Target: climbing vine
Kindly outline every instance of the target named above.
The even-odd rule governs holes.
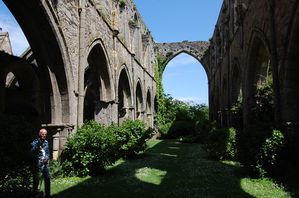
[[[155,66],[155,70],[156,88],[157,108],[157,114],[156,121],[158,125],[165,124],[164,116],[162,115],[165,115],[166,109],[164,97],[164,91],[162,82],[162,78],[163,72],[167,64],[169,55],[164,58],[164,59],[158,54],[156,57]]]
[[[119,7],[122,9],[124,9],[126,5],[126,4],[125,0],[120,0],[119,3]]]

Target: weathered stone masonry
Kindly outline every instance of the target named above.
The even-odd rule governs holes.
[[[270,64],[273,78],[273,84],[275,108],[275,118],[277,125],[285,128],[291,144],[298,144],[298,135],[299,107],[299,80],[298,42],[299,18],[298,1],[268,0],[225,0],[222,6],[221,10],[209,48],[203,59],[203,64],[210,68],[211,72],[209,80],[209,99],[210,117],[225,126],[230,125],[234,120],[231,115],[230,109],[240,96],[243,100],[244,105],[243,118],[244,129],[251,125],[251,110],[255,91],[258,78],[265,74],[264,67]]]
[[[1,113],[23,113],[34,117],[50,130],[54,140],[53,144],[54,156],[57,156],[58,152],[63,146],[67,136],[78,126],[86,120],[92,119],[104,124],[119,123],[126,119],[140,119],[145,121],[149,126],[153,126],[154,101],[155,93],[154,64],[154,43],[149,31],[145,26],[132,1],[126,1],[125,6],[121,6],[118,0],[68,0],[57,1],[53,0],[41,1],[32,0],[26,1],[10,1],[4,1],[18,21],[30,44],[30,49],[20,58],[1,52]],[[24,101],[16,101],[10,100],[11,92],[20,96]],[[10,85],[4,86],[8,76],[13,76],[14,80]],[[24,76],[25,72],[30,75]]]
[[[163,56],[169,61],[180,53],[187,53],[200,60],[208,46],[208,42],[188,42],[165,44],[156,44],[131,0],[126,0],[124,4],[117,0],[48,0],[44,1],[28,0],[3,0],[19,23],[31,47],[20,57],[12,56],[10,52],[0,52],[1,66],[0,109],[2,113],[11,114],[23,114],[39,122],[50,131],[53,138],[53,153],[55,158],[63,147],[67,137],[79,126],[85,121],[93,119],[102,124],[120,123],[127,119],[140,119],[145,121],[149,126],[153,127],[154,109],[154,100],[156,93],[156,84],[154,76],[154,67],[156,55]],[[16,94],[21,100],[12,100]]]
[[[56,156],[63,146],[67,136],[85,121],[92,119],[104,124],[119,123],[126,119],[141,119],[147,122],[149,126],[153,126],[154,108],[154,100],[156,93],[156,85],[154,73],[154,66],[157,55],[167,62],[181,53],[187,53],[201,62],[207,74],[209,85],[209,100],[210,118],[225,126],[229,126],[234,120],[229,109],[241,97],[244,103],[243,124],[245,128],[251,125],[251,111],[256,85],[267,75],[270,68],[273,78],[275,101],[275,117],[277,125],[285,127],[290,144],[298,145],[299,99],[299,52],[297,45],[299,41],[299,20],[298,1],[268,0],[224,0],[214,33],[209,42],[154,43],[152,37],[131,0],[126,0],[124,5],[118,0],[12,0],[3,0],[19,23],[29,42],[31,48],[20,57],[10,56],[11,48],[6,35],[1,33],[0,70],[0,113],[11,114],[20,113],[34,118],[48,128],[54,138],[53,149]]]

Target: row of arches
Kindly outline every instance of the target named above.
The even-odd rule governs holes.
[[[268,26],[263,26],[258,22],[247,17],[241,25],[241,27],[232,38],[232,43],[227,52],[222,57],[217,56],[217,52],[213,52],[214,48],[210,48],[207,56],[204,57],[204,63],[208,65],[214,73],[210,76],[209,83],[209,97],[210,115],[211,119],[216,120],[223,125],[228,126],[237,122],[244,129],[253,125],[256,119],[256,111],[259,107],[256,95],[261,87],[267,84],[272,95],[268,98],[273,106],[273,111],[267,113],[267,119],[271,119],[276,127],[286,129],[287,133],[293,133],[298,127],[298,89],[299,85],[298,76],[298,34],[299,20],[298,3],[291,4],[280,2],[287,5],[286,9],[290,10],[290,14],[287,19],[290,24],[271,23],[279,20],[282,16],[270,14],[279,7],[272,7],[266,3],[269,6],[266,13],[263,12],[261,19]],[[232,114],[232,107],[239,102],[243,105],[242,120],[235,118]],[[248,12],[252,11],[258,3],[252,3],[249,8]],[[244,33],[244,29],[249,30]],[[254,21],[253,25],[249,22]]]
[[[257,107],[256,95],[258,89],[267,84],[271,87],[274,97],[276,92],[273,86],[273,67],[271,59],[270,46],[264,34],[259,31],[253,31],[247,53],[245,57],[241,55],[237,55],[233,57],[228,66],[228,70],[216,73],[213,78],[211,78],[209,90],[210,94],[210,104],[211,110],[210,114],[211,118],[217,120],[222,125],[230,125],[238,122],[238,125],[249,124],[250,122],[254,122],[254,112]],[[239,120],[239,118],[234,117],[231,111],[237,103],[243,103],[243,120]],[[268,116],[274,118],[274,111],[273,114]],[[216,79],[219,79],[218,83]]]
[[[120,123],[127,119],[140,119],[146,121],[149,126],[152,126],[151,121],[152,123],[152,96],[150,86],[146,90],[139,77],[134,86],[133,81],[134,77],[132,73],[129,72],[129,68],[125,65],[122,66],[116,74],[115,81],[113,79],[113,71],[111,71],[111,66],[109,66],[107,55],[101,42],[97,41],[93,45],[87,57],[87,62],[88,64],[84,72],[84,112],[83,121],[87,121],[95,118],[98,122],[107,123],[116,122],[110,117],[114,115],[113,105],[117,102],[117,116],[118,114],[117,122]],[[146,111],[148,115],[144,115]]]
[[[84,113],[83,117],[84,121],[95,120],[104,123],[109,123],[113,122],[112,116],[113,112],[113,106],[116,102],[118,106],[118,121],[121,122],[126,119],[136,119],[145,120],[151,127],[152,107],[151,91],[149,87],[144,91],[144,86],[139,78],[134,86],[128,68],[124,65],[120,70],[116,89],[107,63],[104,51],[100,44],[96,44],[89,53],[87,61],[89,63],[85,69],[84,78]],[[37,65],[31,64],[20,58],[9,55],[1,51],[1,59],[2,63],[1,74],[1,109],[4,114],[21,114],[38,118],[40,123],[49,123],[53,122],[51,114],[51,109],[55,108],[53,88],[49,89],[49,86],[53,87],[52,81],[46,78],[50,73],[41,73],[40,69]]]
[[[41,123],[69,123],[73,124],[78,123],[76,114],[80,111],[73,107],[82,105],[83,120],[87,120],[94,118],[105,123],[117,122],[117,116],[110,114],[123,114],[117,113],[117,109],[128,109],[132,112],[130,116],[126,115],[128,117],[141,119],[145,113],[152,114],[151,106],[153,96],[151,87],[145,87],[144,79],[140,79],[133,85],[136,80],[134,74],[125,66],[115,71],[111,64],[113,53],[109,53],[100,40],[95,39],[87,53],[86,59],[86,65],[82,66],[84,71],[82,83],[84,88],[82,93],[77,93],[76,76],[76,69],[71,63],[63,33],[59,26],[56,10],[58,5],[54,3],[47,4],[46,2],[38,3],[34,1],[26,3],[27,8],[16,1],[7,1],[3,0],[19,23],[30,45],[30,55],[25,54],[23,58],[28,59],[20,64],[22,68],[27,68],[23,65],[29,65],[28,68],[33,68],[34,72],[30,75],[25,76],[28,82],[32,79],[36,79],[37,83],[33,82],[29,86],[31,91],[44,93],[47,92],[47,108],[41,107],[32,108],[39,113],[39,118],[46,117],[45,119],[41,119]],[[10,71],[20,82],[20,87],[24,87],[24,82],[21,75],[27,72],[22,72],[18,69],[11,69],[3,72],[3,80]],[[8,57],[8,68],[16,62]],[[76,97],[84,98],[81,104],[76,104]],[[41,116],[41,111],[36,109],[44,109],[44,116]],[[136,37],[132,37],[141,41],[141,36]],[[26,10],[31,10],[31,15],[27,14]],[[132,46],[141,47],[133,42]],[[138,22],[138,18],[135,13],[135,21]],[[145,57],[147,63],[149,57]],[[136,116],[134,112],[138,112]]]
[[[47,128],[49,132],[49,137],[54,139],[50,143],[53,149],[53,159],[57,157],[64,147],[67,137],[76,130],[73,129],[90,120],[95,120],[99,123],[106,124],[116,123],[120,124],[127,119],[137,119],[145,121],[149,127],[153,127],[153,113],[154,81],[149,69],[150,62],[150,48],[147,44],[143,66],[134,54],[131,58],[118,60],[114,54],[131,48],[127,46],[117,49],[118,37],[111,30],[111,37],[101,38],[101,34],[87,39],[81,47],[82,51],[71,49],[66,40],[68,32],[63,30],[56,12],[57,7],[52,7],[51,2],[38,2],[30,0],[24,4],[18,1],[4,1],[17,20],[27,38],[30,48],[21,58],[0,52],[0,80],[0,112],[9,115],[22,115],[30,122],[34,122],[38,127],[42,126]],[[73,35],[72,40],[75,48],[77,37]],[[78,52],[77,57],[72,57],[72,52]],[[74,59],[79,58],[79,69]],[[31,10],[30,16],[26,11]],[[138,52],[142,48],[136,48]]]

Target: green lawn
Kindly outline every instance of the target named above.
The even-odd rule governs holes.
[[[212,197],[219,198],[234,198],[238,197],[243,198],[257,197],[266,198],[276,198],[293,197],[268,179],[254,179],[243,177],[240,173],[241,167],[232,162],[220,162],[209,160],[206,154],[199,144],[184,144],[171,141],[166,141],[152,140],[148,142],[149,147],[147,151],[137,159],[126,161],[118,161],[116,165],[108,169],[104,175],[94,178],[89,177],[81,178],[75,177],[58,179],[52,180],[52,193],[58,198],[91,198],[95,197],[108,198],[131,197],[139,197],[143,198],[150,197],[156,198],[165,197],[173,198],[174,197],[184,198],[191,197],[199,197],[208,198]]]

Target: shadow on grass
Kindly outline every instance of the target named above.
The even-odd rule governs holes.
[[[156,145],[149,149],[142,155],[138,159],[125,161],[117,166],[110,169],[103,175],[87,179],[77,185],[56,194],[55,197],[60,198],[74,198],[78,197],[82,198],[103,197],[111,198],[118,197],[172,197],[237,197],[248,198],[252,197],[243,190],[240,185],[241,178],[235,172],[238,167],[206,159],[206,154],[199,144],[183,144],[172,141],[159,141]]]
[[[280,170],[284,172],[283,176],[275,177],[274,180],[277,184],[281,185],[295,197],[298,198],[299,196],[299,176],[298,169],[295,167],[291,166],[284,170]]]

